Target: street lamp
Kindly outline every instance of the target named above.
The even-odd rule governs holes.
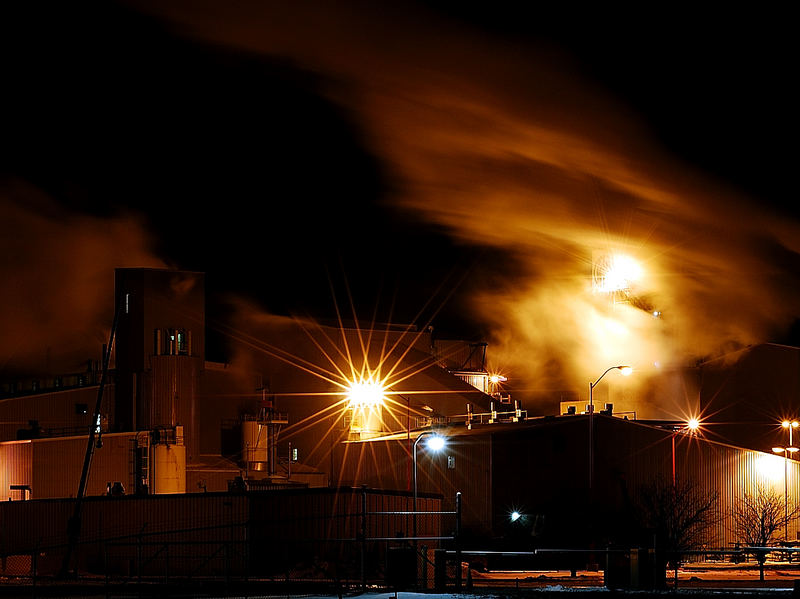
[[[783,453],[784,457],[784,503],[785,505],[784,540],[788,542],[788,454],[797,452],[799,449],[790,445],[786,447],[778,446],[772,448],[772,451],[777,454]],[[789,430],[791,435],[791,427]]]
[[[789,434],[789,446],[793,445],[792,437],[793,429],[799,428],[800,424],[797,420],[790,421],[785,419],[781,424],[783,428],[788,430]]]
[[[606,374],[612,370],[618,369],[625,376],[629,376],[633,370],[631,366],[623,365],[618,365],[607,368],[593,383],[590,383],[589,396],[589,489],[592,489],[593,477],[593,417],[594,413],[593,404],[593,390]]]
[[[633,370],[631,366],[623,365],[616,365],[608,368],[598,379],[593,382],[595,383],[590,383],[589,396],[589,411],[591,415],[594,412],[593,407],[593,390],[606,374],[612,370],[618,369],[625,376],[629,376]]]
[[[683,427],[675,427],[671,436],[672,462],[672,483],[674,488],[676,484],[676,452],[675,443],[676,435],[680,433],[691,436],[696,435],[700,428],[700,421],[696,418],[690,418]]]
[[[430,437],[426,445],[432,452],[437,452],[444,448],[446,444],[445,437],[434,431],[423,431],[417,437],[413,445],[413,523],[413,535],[416,544],[417,530],[417,499],[418,495],[417,478],[417,446],[424,437]]]

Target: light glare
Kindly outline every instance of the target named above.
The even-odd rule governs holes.
[[[626,291],[630,289],[632,284],[640,280],[642,276],[642,269],[639,263],[629,256],[618,254],[611,257],[601,275],[601,279],[597,289],[602,292],[609,292]]]
[[[430,450],[434,451],[438,451],[444,448],[445,444],[445,438],[439,435],[434,435],[429,438],[427,442],[427,446]]]
[[[350,407],[356,408],[361,407],[375,407],[381,404],[384,398],[384,389],[381,383],[369,380],[350,383],[347,395]]]

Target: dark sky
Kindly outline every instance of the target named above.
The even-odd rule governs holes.
[[[466,337],[485,333],[485,323],[469,318],[463,303],[477,287],[520,272],[519,257],[504,248],[449,234],[444,226],[391,200],[403,185],[371,142],[357,112],[330,92],[343,83],[288,56],[257,52],[189,34],[137,4],[106,2],[28,2],[2,8],[3,100],[2,165],[5,176],[31,183],[72,213],[108,217],[131,213],[143,216],[158,259],[179,268],[206,272],[211,306],[226,291],[250,296],[271,312],[333,316],[329,279],[333,281],[339,302],[346,302],[345,281],[351,287],[359,313],[368,319],[377,303],[380,319],[386,319],[394,298],[393,319],[408,322],[423,310],[422,323],[443,305],[433,324]],[[793,177],[797,120],[790,84],[796,70],[797,45],[787,15],[745,12],[671,11],[666,7],[629,11],[618,8],[531,8],[532,3],[498,2],[474,4],[442,1],[421,4],[395,3],[394,10],[435,16],[435,20],[534,55],[536,60],[570,65],[571,75],[603,91],[644,125],[652,142],[698,170],[750,195],[765,211],[796,217]],[[417,39],[413,25],[393,35],[394,43],[416,45]],[[341,11],[358,13],[368,5],[352,3]],[[520,81],[504,81],[509,96]]]

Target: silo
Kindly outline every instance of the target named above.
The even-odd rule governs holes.
[[[242,457],[248,471],[266,471],[268,459],[267,455],[268,441],[268,427],[260,421],[249,419],[242,420]]]
[[[173,494],[186,492],[186,449],[184,445],[170,444],[151,445],[151,479],[153,487],[152,492],[156,494]]]

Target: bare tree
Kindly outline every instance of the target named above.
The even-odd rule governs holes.
[[[772,546],[776,543],[779,531],[785,528],[791,520],[795,519],[800,512],[800,508],[794,504],[787,505],[785,498],[773,489],[766,489],[759,485],[754,493],[746,493],[736,502],[732,515],[735,532],[739,541],[748,547],[752,547],[760,570],[760,579],[764,581],[764,564],[769,551],[763,548]]]
[[[659,480],[643,488],[640,497],[640,517],[644,526],[654,534],[655,548],[662,560],[662,566],[667,565],[675,570],[675,582],[677,586],[677,573],[685,554],[690,551],[700,549],[708,540],[708,533],[720,520],[716,510],[717,502],[717,492],[704,490],[692,481],[686,480],[676,481]]]

